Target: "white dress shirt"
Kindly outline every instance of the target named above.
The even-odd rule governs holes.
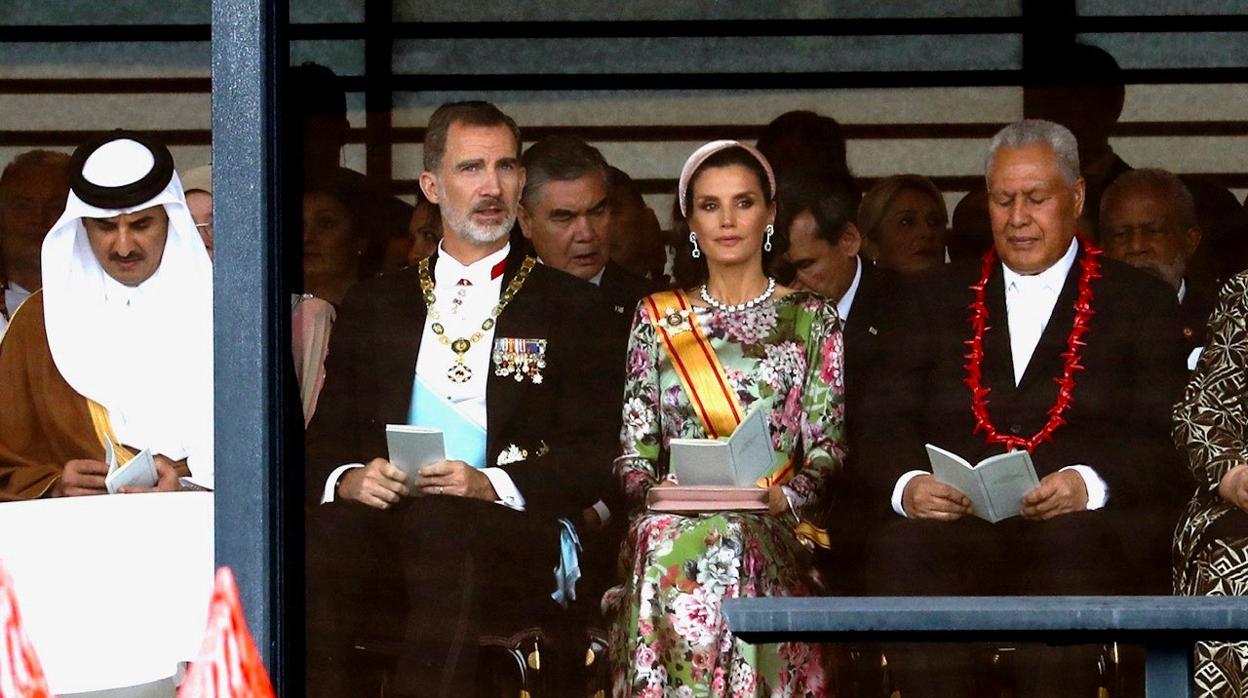
[[[457,362],[455,353],[448,344],[443,344],[432,328],[435,312],[428,312],[422,334],[415,372],[428,387],[455,405],[458,411],[488,433],[486,394],[496,324],[486,331],[481,328],[502,295],[502,274],[495,269],[504,263],[510,251],[510,244],[478,261],[464,265],[443,250],[439,243],[439,254],[433,269],[435,300],[432,311],[436,311],[437,320],[444,328],[444,336],[450,339],[470,337],[479,330],[483,334],[465,353],[465,364],[471,370],[471,377],[465,383],[454,382],[448,377],[448,369]],[[524,510],[525,500],[505,470],[488,466],[481,471],[490,481],[498,497],[496,501],[514,509]],[[321,502],[333,501],[333,489],[341,475],[350,469],[364,466],[361,463],[345,464],[330,473]]]
[[[1019,384],[1049,321],[1056,303],[1077,255],[1078,242],[1073,238],[1066,252],[1054,265],[1036,275],[1021,275],[1002,263],[1003,277],[1005,288],[1007,316],[1015,386]],[[1088,497],[1087,510],[1101,509],[1108,500],[1108,489],[1103,479],[1088,465],[1076,464],[1061,469],[1076,471],[1084,481]],[[901,476],[895,485],[891,499],[892,508],[898,515],[907,516],[901,499],[906,486],[914,477],[930,473],[922,470],[912,470]]]
[[[862,261],[860,257],[855,257],[855,274],[850,286],[837,302],[837,310],[842,323],[846,322],[851,311],[854,300],[861,280],[862,272]]]

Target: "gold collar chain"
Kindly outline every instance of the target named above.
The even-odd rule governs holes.
[[[488,316],[481,324],[481,328],[468,337],[462,337],[452,340],[446,336],[444,327],[440,322],[440,316],[435,307],[436,298],[434,292],[435,285],[429,270],[429,258],[422,259],[418,265],[419,279],[423,297],[431,320],[431,328],[440,343],[445,346],[449,346],[456,355],[455,363],[448,368],[447,376],[454,383],[466,383],[472,378],[472,369],[465,364],[465,356],[472,346],[494,327],[497,318],[519,291],[536,263],[535,257],[526,256],[520,268],[502,293],[499,302],[493,307]]]

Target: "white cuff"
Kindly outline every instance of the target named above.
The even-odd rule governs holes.
[[[611,519],[611,512],[607,505],[602,500],[598,500],[592,507],[597,514],[601,522],[601,524],[605,526]]]
[[[489,480],[497,495],[496,502],[518,511],[524,511],[526,502],[508,473],[501,468],[489,467],[480,470]]]
[[[357,463],[350,463],[340,466],[331,472],[326,481],[320,503],[329,503],[335,501],[335,490],[339,480],[346,471],[357,468],[363,468],[365,464]]]
[[[1189,355],[1186,362],[1186,366],[1189,371],[1194,371],[1201,355],[1203,352],[1204,347],[1195,347]]]
[[[1090,466],[1080,464],[1063,467],[1061,470],[1073,470],[1080,475],[1084,482],[1088,497],[1086,510],[1097,510],[1102,508],[1106,505],[1108,498],[1108,489],[1106,483]]]
[[[891,505],[894,512],[901,516],[908,518],[903,506],[903,494],[906,487],[912,479],[918,476],[931,474],[921,470],[913,470],[907,472],[900,477],[895,485],[891,499]]]

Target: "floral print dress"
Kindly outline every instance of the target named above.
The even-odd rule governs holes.
[[[807,550],[795,535],[791,516],[726,512],[690,516],[646,511],[644,502],[647,491],[666,476],[668,445],[671,438],[706,438],[706,433],[642,305],[634,320],[629,340],[621,455],[615,466],[633,513],[621,561],[623,584],[608,591],[602,603],[612,623],[611,637],[613,695],[618,696],[826,696],[831,690],[821,647],[799,643],[749,646],[731,636],[719,610],[722,598],[809,595],[818,591]],[[834,304],[818,296],[798,291],[741,312],[700,309],[700,322],[745,412],[761,399],[767,401],[774,448],[797,459],[796,475],[782,486],[801,518],[820,521],[826,488],[843,463],[844,400],[842,336]]]

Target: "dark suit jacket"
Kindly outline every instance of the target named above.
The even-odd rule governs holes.
[[[1171,510],[1191,492],[1176,453],[1168,442],[1170,407],[1180,395],[1185,378],[1181,348],[1175,340],[1179,332],[1176,298],[1169,286],[1125,265],[1102,257],[1101,278],[1094,281],[1093,314],[1080,359],[1085,369],[1075,374],[1074,400],[1052,442],[1040,444],[1032,454],[1039,478],[1073,464],[1088,464],[1105,480],[1112,509],[1164,507]],[[915,282],[902,326],[907,349],[901,362],[881,374],[863,408],[872,425],[863,438],[860,466],[868,477],[874,502],[885,512],[896,480],[908,470],[929,470],[924,444],[929,442],[960,454],[972,463],[1005,450],[1001,445],[986,445],[982,434],[976,434],[965,370],[972,285],[979,278],[979,261],[953,264]],[[991,389],[987,409],[998,430],[1029,437],[1041,429],[1056,398],[1065,342],[1073,323],[1082,249],[1060,294],[1051,317],[1018,387],[1014,385],[1002,270],[998,262],[985,290],[990,324],[984,340],[983,384]]]
[[[1216,293],[1211,292],[1204,284],[1195,283],[1189,278],[1184,298],[1179,304],[1180,312],[1181,328],[1185,357],[1194,349],[1205,345],[1207,328],[1216,300]]]
[[[860,418],[860,405],[876,384],[875,374],[881,370],[887,370],[892,353],[905,352],[906,346],[895,339],[895,326],[902,318],[903,278],[893,272],[875,267],[860,257],[859,261],[862,271],[858,287],[847,317],[843,319],[846,407],[846,434],[850,461],[856,457],[862,432],[871,428],[869,421]]]
[[[623,315],[626,324],[631,324],[638,302],[655,290],[653,283],[646,278],[632,274],[612,261],[607,261],[599,286],[604,301],[615,315]]]
[[[605,351],[601,333],[586,332],[602,314],[592,287],[570,276],[537,264],[524,285],[497,320],[495,338],[543,338],[548,341],[543,383],[538,384],[490,374],[487,385],[487,466],[496,466],[498,454],[512,445],[529,452],[526,460],[502,466],[526,500],[526,510],[539,515],[579,517],[579,511],[601,498],[601,483],[607,479],[618,442],[620,411],[618,400],[604,399],[603,378],[609,379],[614,352]],[[420,294],[418,271],[414,267],[360,283],[350,291],[338,313],[327,360],[325,386],[307,436],[309,498],[316,502],[330,472],[343,463],[365,462],[387,454],[384,430],[387,423],[407,423],[414,373],[427,311]],[[503,280],[508,284],[523,260],[523,246],[513,245]],[[549,451],[539,455],[543,442]]]
[[[614,400],[617,416],[622,422],[623,388],[627,360],[626,351],[631,325],[639,302],[654,290],[652,282],[627,271],[612,261],[608,261],[598,287],[603,298],[605,310],[611,320],[601,330],[608,335],[607,339],[614,363],[612,370],[614,392],[609,397]],[[620,527],[626,519],[627,510],[617,479],[613,477],[604,486],[605,495],[603,501],[611,512],[618,529],[612,533],[622,534]],[[619,454],[618,432],[617,435],[615,456]]]

